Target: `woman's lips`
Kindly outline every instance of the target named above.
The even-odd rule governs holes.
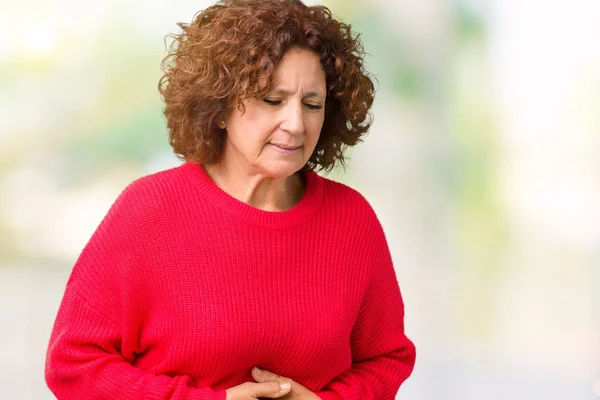
[[[302,146],[293,146],[282,144],[269,143],[276,150],[283,154],[289,155],[299,151]]]

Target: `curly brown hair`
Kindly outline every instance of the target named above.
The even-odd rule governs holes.
[[[358,143],[372,124],[371,108],[375,91],[373,82],[363,65],[364,52],[360,37],[351,31],[351,26],[333,18],[330,10],[323,6],[308,7],[298,0],[222,0],[195,15],[192,24],[178,23],[182,33],[167,35],[173,39],[167,55],[160,64],[163,72],[158,87],[165,104],[164,112],[169,130],[169,141],[175,152],[182,159],[203,164],[220,162],[226,139],[226,132],[217,124],[232,107],[243,107],[242,103],[249,98],[263,98],[272,86],[274,71],[286,51],[292,48],[309,49],[319,54],[322,66],[326,74],[327,93],[324,122],[316,148],[304,168],[312,170],[330,170],[337,164],[345,164],[345,149]]]

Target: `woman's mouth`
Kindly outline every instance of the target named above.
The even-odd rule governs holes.
[[[274,149],[283,154],[289,155],[293,154],[301,149],[302,146],[297,146],[282,144],[270,143],[270,144]]]

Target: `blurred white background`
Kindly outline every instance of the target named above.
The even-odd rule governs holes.
[[[416,371],[400,390],[398,398],[425,400],[484,400],[503,399],[600,400],[600,22],[599,0],[546,1],[485,0],[334,0],[306,2],[324,4],[361,34],[369,56],[366,66],[377,77],[379,89],[374,109],[375,123],[366,140],[353,151],[349,168],[329,175],[360,190],[371,201],[387,232],[406,306],[406,331],[418,347]],[[127,0],[0,1],[0,398],[15,399],[53,399],[43,379],[44,356],[50,332],[69,272],[82,248],[119,192],[136,177],[179,164],[169,148],[157,89],[165,35],[212,2],[205,1]]]

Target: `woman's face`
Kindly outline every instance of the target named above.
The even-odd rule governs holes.
[[[325,115],[326,79],[317,53],[303,49],[292,49],[285,53],[274,74],[273,87],[265,98],[251,99],[244,102],[246,112],[242,113],[236,106],[226,118],[227,138],[222,162],[226,165],[244,168],[248,173],[280,178],[291,176],[305,165],[315,148],[319,138]]]

